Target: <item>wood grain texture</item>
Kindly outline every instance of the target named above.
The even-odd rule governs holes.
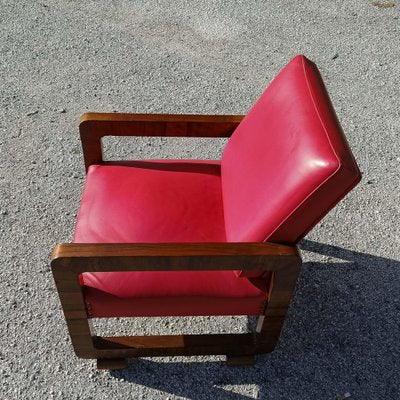
[[[272,351],[279,335],[301,263],[301,259],[296,247],[269,243],[168,243],[166,244],[60,244],[55,247],[51,263],[53,275],[59,294],[71,339],[76,354],[81,358],[108,359],[119,359],[115,365],[125,365],[123,359],[131,357],[188,355],[228,355],[230,359],[229,365],[237,365],[250,362],[255,354]],[[258,331],[246,334],[186,335],[102,337],[94,336],[91,326],[79,281],[79,274],[86,271],[168,270],[221,269],[241,269],[243,265],[247,269],[262,269],[276,271],[268,305]],[[112,366],[113,362],[101,361],[100,368]]]
[[[85,163],[86,171],[91,164],[99,164],[103,162],[101,138],[105,136],[158,136],[181,137],[230,137],[244,116],[240,115],[183,115],[161,114],[132,114],[110,113],[86,113],[81,118],[79,128]]]
[[[279,270],[301,260],[297,247],[276,244],[268,242],[264,243],[172,243],[116,244],[112,243],[104,244],[90,244],[74,243],[58,244],[54,249],[51,263],[53,270],[59,267],[62,271],[67,268],[75,273],[108,271],[181,270],[232,270],[233,265],[238,269],[256,269],[272,271]]]
[[[277,344],[286,316],[289,305],[300,273],[301,263],[293,263],[283,270],[273,272],[267,305],[262,317],[259,317],[258,323],[256,329],[256,339],[257,347],[260,352],[269,352],[273,351]]]
[[[197,335],[171,335],[149,336],[94,337],[94,346],[97,353],[106,358],[118,355],[118,357],[142,357],[165,356],[213,355],[236,354],[254,354],[255,348],[254,333],[248,333],[244,334],[219,334]]]
[[[91,322],[88,318],[86,307],[82,290],[77,274],[68,269],[62,270],[56,268],[52,269],[53,276],[60,299],[67,325],[73,347],[76,355],[82,358],[94,358],[95,352],[93,341],[93,330]]]

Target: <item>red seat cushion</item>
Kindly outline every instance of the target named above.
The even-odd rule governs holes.
[[[115,165],[94,165],[89,168],[75,231],[74,242],[87,243],[155,242],[218,242],[225,241],[219,162],[211,161],[138,161]],[[233,271],[176,271],[147,272],[85,273],[81,276],[88,312],[91,317],[163,316],[206,315],[257,315],[262,311],[266,297],[265,290],[259,289],[248,280],[238,278]]]
[[[201,161],[140,161],[125,163],[125,165],[91,165],[88,172],[76,226],[74,241],[84,243],[96,242],[111,243],[136,242],[224,242],[225,236],[221,189],[220,166],[218,161],[203,162]]]

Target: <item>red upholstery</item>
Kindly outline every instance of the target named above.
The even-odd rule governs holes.
[[[178,161],[139,161],[127,163],[123,166],[118,165],[108,166],[94,165],[90,167],[88,172],[74,237],[75,242],[97,243],[148,242],[224,242],[225,236],[220,177],[220,165],[218,161],[205,162],[176,160]]]
[[[317,69],[305,56],[296,56],[279,74],[250,111],[231,137],[223,154],[221,168],[219,162],[172,161],[130,162],[123,165],[93,165],[89,169],[74,238],[74,242],[203,242],[226,241],[243,242],[268,240],[277,242],[296,243],[360,180],[360,173],[345,139]],[[207,315],[258,314],[265,305],[267,278],[262,279],[257,271],[240,275],[258,279],[239,278],[234,271],[220,272],[207,271],[203,272],[140,272],[118,273],[85,273],[82,278],[88,310],[93,317],[120,316]]]
[[[212,242],[225,241],[219,162],[182,161],[140,161],[127,163],[123,166],[110,166],[94,165],[89,168],[75,232],[74,242],[88,243],[150,242]],[[224,315],[258,315],[264,305],[266,293],[255,286],[246,279],[238,279],[234,271],[200,271],[164,272],[91,273],[85,273],[82,277],[87,308],[91,317],[145,316]],[[258,286],[263,286],[261,281]]]
[[[360,173],[345,139],[316,66],[303,56],[296,56],[278,75],[252,108],[229,140],[222,157],[222,183],[225,221],[227,241],[242,242],[250,241],[259,242],[268,240],[275,242],[294,243],[301,239],[341,198],[357,184],[360,179]]]
[[[261,241],[270,240],[294,243],[306,234],[360,179],[359,171],[346,142],[317,70],[312,63],[303,56],[297,56],[278,75],[249,112],[228,142],[222,157],[222,180],[226,233],[228,241]]]

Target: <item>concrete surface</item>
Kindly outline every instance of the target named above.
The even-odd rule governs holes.
[[[335,399],[348,392],[352,399],[400,399],[400,359],[399,140],[399,90],[400,86],[399,1],[392,7],[377,6],[368,1],[190,1],[104,1],[42,0],[37,2],[0,0],[0,187],[1,250],[0,255],[0,399],[21,399]],[[191,113],[245,113],[279,70],[297,53],[304,53],[319,66],[343,126],[364,175],[363,182],[302,241],[305,263],[277,351],[261,357],[255,367],[230,369],[217,357],[203,358],[145,359],[132,362],[125,372],[96,372],[93,363],[77,359],[72,351],[49,267],[50,248],[57,242],[70,241],[85,174],[77,129],[79,115],[87,111]],[[222,141],[186,141],[146,140],[126,141],[107,143],[108,158],[121,152],[137,158],[168,157],[218,156]],[[246,330],[246,318],[179,320],[138,320],[119,329],[141,332],[211,331]],[[118,330],[116,321],[98,326],[102,330]]]

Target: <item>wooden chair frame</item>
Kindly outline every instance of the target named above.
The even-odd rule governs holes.
[[[301,258],[297,247],[266,242],[262,243],[192,243],[104,244],[100,243],[92,244],[72,243],[56,245],[52,254],[51,267],[75,353],[80,357],[97,359],[98,368],[111,369],[124,368],[127,364],[126,359],[133,357],[192,355],[226,355],[228,365],[254,364],[256,354],[272,352],[276,346],[301,266]],[[231,270],[234,265],[235,269],[271,271],[272,275],[269,293],[265,309],[259,317],[255,332],[238,334],[132,336],[99,337],[94,335],[85,305],[82,288],[79,282],[79,275],[84,272],[207,270]],[[106,135],[121,136],[170,136],[193,137],[229,137],[243,117],[238,116],[113,114],[89,113],[81,117],[80,131],[86,170],[93,164],[107,164],[102,157],[101,138]]]

